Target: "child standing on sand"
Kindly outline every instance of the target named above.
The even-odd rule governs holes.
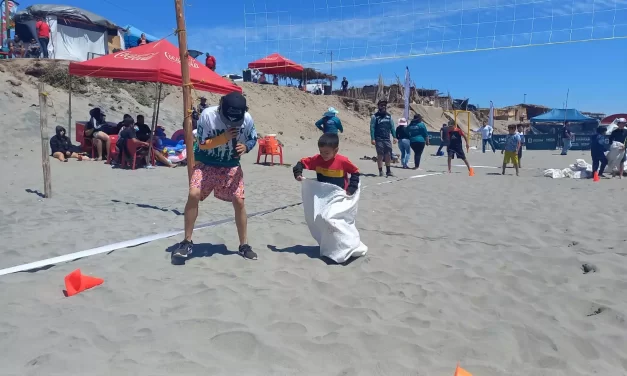
[[[521,139],[519,135],[516,130],[516,126],[511,123],[508,127],[509,134],[507,136],[502,154],[504,154],[503,164],[502,169],[502,175],[505,175],[506,165],[511,161],[515,168],[516,172],[516,176],[519,176],[519,167],[518,152],[521,147]]]
[[[521,168],[521,163],[523,146],[525,145],[525,140],[524,129],[522,124],[517,125],[517,132],[520,137],[521,145],[518,151],[518,167]]]
[[[463,145],[462,140],[464,140],[466,144],[466,149],[469,150],[468,138],[456,123],[451,127],[449,127],[448,131],[448,144],[447,148],[448,160],[448,173],[451,173],[451,161],[454,155],[455,156],[463,161],[466,165],[468,169],[470,177],[474,175],[474,171],[472,167],[471,167],[463,150]]]
[[[357,191],[359,184],[359,170],[348,158],[342,155],[338,154],[339,148],[339,138],[337,133],[325,133],[318,139],[318,145],[320,153],[312,157],[307,157],[302,159],[294,166],[293,171],[295,179],[299,181],[303,179],[302,174],[304,169],[317,171],[317,181],[336,185],[345,190],[348,195],[352,195]],[[350,180],[348,176],[350,173]]]

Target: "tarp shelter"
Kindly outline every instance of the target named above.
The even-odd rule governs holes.
[[[179,49],[167,40],[163,39],[159,41],[126,50],[80,63],[70,63],[69,70],[70,75],[96,77],[136,81],[156,82],[178,86],[182,85]],[[188,62],[190,69],[190,77],[194,88],[198,90],[222,94],[230,93],[234,91],[241,92],[241,88],[220,76],[189,56]]]
[[[553,109],[548,112],[530,119],[532,123],[544,122],[545,123],[558,122],[562,123],[567,122],[599,122],[595,119],[581,114],[578,110],[574,109]]]
[[[289,73],[302,72],[304,69],[304,67],[296,63],[291,60],[284,57],[277,53],[274,53],[270,55],[261,59],[255,61],[248,64],[248,69],[256,69],[264,73],[269,74],[276,74]]]
[[[139,45],[139,40],[142,34],[145,34],[148,42],[154,42],[159,40],[160,38],[155,37],[140,30],[131,25],[127,25],[124,30],[124,40],[126,48],[130,48],[135,47]]]
[[[43,4],[29,6],[24,10],[17,13],[14,19],[17,33],[24,40],[30,40],[24,35],[24,30],[28,30],[31,38],[36,38],[37,33],[35,26],[37,16],[42,18],[49,24],[51,35],[48,50],[49,58],[77,61],[85,61],[94,57],[105,55],[115,49],[124,49],[125,46],[120,28],[110,21],[98,15],[79,8],[60,5]]]

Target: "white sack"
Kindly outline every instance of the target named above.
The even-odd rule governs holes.
[[[359,257],[365,255],[368,249],[360,240],[359,233],[355,225],[355,220],[357,216],[358,203],[361,190],[361,184],[354,195],[350,196],[341,188],[331,184],[319,182],[315,180],[305,179],[302,183],[302,196],[305,218],[311,234],[319,245],[321,255],[331,259],[338,263],[342,263],[353,257]]]
[[[556,179],[557,178],[564,178],[564,175],[562,170],[558,169],[548,169],[544,171],[544,176]]]
[[[625,151],[622,143],[614,141],[610,147],[610,149],[607,155],[608,163],[607,168],[611,171],[618,171],[621,161],[625,153]]]

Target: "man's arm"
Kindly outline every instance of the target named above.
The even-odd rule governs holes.
[[[376,119],[374,115],[372,115],[370,125],[370,131],[371,141],[374,141],[375,139],[375,119]]]
[[[315,123],[315,125],[319,130],[323,131],[323,126],[325,119],[326,118],[323,118],[319,120]]]
[[[394,138],[395,140],[396,138],[396,133],[395,124],[392,118],[390,120],[390,126],[391,132]]]
[[[336,117],[336,124],[337,128],[340,133],[343,133],[343,127],[340,119]]]
[[[199,148],[202,150],[209,150],[228,143],[229,140],[226,132],[225,132],[220,135],[213,138],[208,138],[199,142]]]

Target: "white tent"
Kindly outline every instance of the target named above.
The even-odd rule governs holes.
[[[77,61],[85,61],[96,57],[105,55],[115,48],[124,49],[124,41],[121,29],[114,24],[101,17],[78,8],[53,5],[33,5],[18,13],[15,19],[17,24],[25,25],[33,36],[37,35],[36,26],[36,20],[39,16],[46,21],[50,27],[50,40],[48,46],[49,58]]]

